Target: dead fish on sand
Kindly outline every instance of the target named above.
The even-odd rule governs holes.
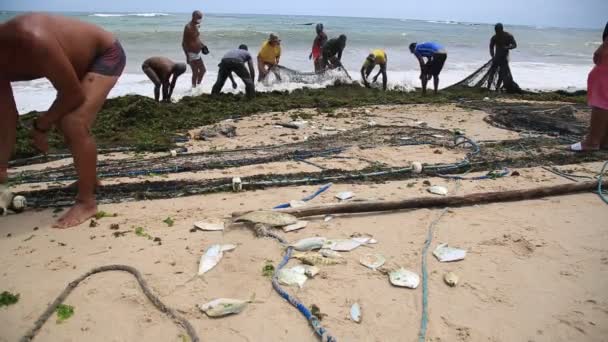
[[[208,303],[198,305],[199,309],[203,312],[210,317],[221,317],[233,314],[237,314],[241,312],[251,301],[246,301],[235,299],[224,298],[220,298],[212,301]]]
[[[318,253],[307,252],[309,253],[293,253],[292,258],[299,260],[303,263],[308,265],[319,266],[326,266],[344,264],[346,263],[346,259],[340,258],[327,258]]]
[[[194,223],[194,227],[201,230],[206,231],[223,231],[224,229],[224,223],[213,223],[201,221],[199,222]]]
[[[359,304],[358,303],[354,303],[351,307],[350,311],[350,315],[351,319],[352,320],[357,323],[360,323],[362,318],[361,312],[361,308]]]
[[[352,239],[339,239],[337,240],[327,240],[323,246],[324,249],[330,249],[334,251],[342,252],[346,252],[351,251],[363,245],[359,242]]]
[[[202,275],[215,267],[223,257],[223,252],[228,251],[234,250],[236,247],[236,245],[222,245],[216,244],[209,247],[200,259],[198,275]]]
[[[448,189],[442,186],[431,186],[427,191],[433,194],[439,195],[442,196],[447,196],[448,192]]]
[[[298,219],[294,216],[289,214],[273,211],[253,211],[237,218],[234,222],[242,222],[261,223],[273,227],[281,227],[294,224],[298,222]]]
[[[309,251],[317,249],[321,249],[324,245],[326,243],[327,239],[323,237],[314,237],[310,238],[307,238],[300,240],[290,246],[296,250],[299,251]]]

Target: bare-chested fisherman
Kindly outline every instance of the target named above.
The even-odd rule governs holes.
[[[191,66],[192,72],[192,87],[195,88],[202,83],[203,78],[206,72],[206,69],[202,57],[202,51],[205,47],[200,38],[200,34],[199,29],[202,22],[203,16],[202,12],[198,11],[194,11],[192,14],[192,20],[185,26],[183,36],[182,45],[186,58],[187,63]]]
[[[165,57],[151,57],[142,63],[142,69],[143,71],[155,85],[154,91],[155,99],[158,103],[160,96],[160,91],[162,86],[163,102],[171,102],[171,97],[175,87],[178,77],[182,75],[187,69],[186,64],[182,63],[176,63]]]
[[[31,134],[34,146],[43,153],[48,151],[48,132],[55,126],[64,135],[66,143],[72,152],[78,177],[76,203],[56,223],[54,227],[63,228],[75,226],[94,216],[97,211],[95,192],[97,184],[96,166],[97,156],[96,145],[90,131],[98,112],[104,103],[109,92],[114,86],[126,65],[126,56],[120,44],[112,34],[94,25],[69,18],[51,15],[33,13],[16,17],[0,25],[0,97],[0,184],[6,183],[8,162],[15,146],[18,114],[10,82],[47,78],[57,90],[57,96],[50,108],[35,120]]]

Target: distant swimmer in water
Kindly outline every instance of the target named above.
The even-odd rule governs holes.
[[[376,49],[366,59],[361,69],[361,74],[363,82],[366,87],[370,87],[367,79],[377,64],[380,68],[379,72],[373,78],[372,83],[376,83],[378,78],[382,73],[383,81],[383,89],[386,90],[387,88],[387,55],[385,51],[380,49]]]
[[[151,57],[142,63],[142,70],[154,84],[155,88],[154,89],[155,101],[159,101],[161,86],[162,88],[162,98],[163,102],[171,102],[171,97],[175,88],[178,77],[185,73],[187,67],[185,63],[176,63],[165,57]]]
[[[323,24],[320,23],[316,25],[316,31],[317,35],[313,42],[312,51],[308,59],[313,59],[315,72],[319,73],[323,71],[323,60],[322,56],[323,47],[328,39],[327,35],[325,33]]]
[[[492,59],[492,64],[489,72],[488,81],[488,89],[490,91],[497,71],[499,77],[497,83],[496,90],[500,90],[504,84],[505,88],[510,91],[513,85],[513,80],[509,65],[509,51],[517,48],[517,44],[513,36],[509,33],[505,31],[502,23],[495,24],[495,34],[491,39],[489,48]]]
[[[97,149],[91,130],[97,114],[122,73],[126,63],[126,55],[120,43],[112,33],[92,24],[61,16],[33,13],[18,16],[0,24],[0,98],[0,185],[6,184],[8,163],[16,142],[16,130],[19,116],[10,82],[47,78],[57,91],[56,97],[48,110],[43,112],[34,120],[31,135],[33,147],[46,154],[49,149],[48,136],[53,127],[58,128],[71,152],[78,179],[76,200],[73,206],[59,218],[54,227],[67,228],[81,224],[98,213],[95,192],[98,184],[96,171],[97,161]]]
[[[182,44],[183,50],[186,56],[186,60],[192,70],[192,88],[195,88],[202,83],[203,78],[206,72],[206,69],[202,57],[202,55],[208,51],[207,47],[201,42],[199,29],[203,19],[203,14],[199,11],[194,11],[192,14],[192,19],[184,28]]]
[[[423,43],[412,43],[409,47],[411,53],[415,55],[419,62],[421,70],[420,78],[421,80],[423,94],[426,94],[427,84],[430,79],[433,78],[434,84],[434,91],[437,95],[439,83],[439,75],[441,72],[447,59],[447,52],[443,46],[434,42],[427,42]],[[424,58],[428,59],[425,63]]]
[[[271,70],[279,80],[281,79],[279,74],[277,70],[280,60],[281,54],[281,48],[280,43],[281,41],[278,36],[274,34],[270,34],[269,39],[264,42],[259,52],[257,57],[259,77],[258,81],[263,81]]]
[[[244,83],[246,88],[246,93],[247,97],[252,98],[255,96],[255,85],[254,87],[255,74],[252,57],[248,51],[248,47],[244,44],[239,46],[239,48],[228,52],[224,55],[219,66],[218,77],[211,93],[215,95],[220,93],[227,79],[230,78],[233,86],[236,90],[237,85],[232,75],[232,71],[239,76]],[[245,62],[248,65],[249,71],[245,68]]]
[[[342,66],[341,60],[343,52],[346,46],[347,39],[346,35],[340,35],[339,37],[328,40],[325,44],[322,49],[323,63],[323,69],[334,69]]]

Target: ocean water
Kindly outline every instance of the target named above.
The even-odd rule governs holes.
[[[329,37],[335,37],[343,33],[349,37],[343,59],[344,64],[354,79],[359,79],[361,64],[372,49],[381,48],[387,50],[389,86],[410,89],[418,85],[418,63],[407,47],[411,42],[436,41],[444,45],[448,51],[448,59],[441,77],[441,86],[447,86],[462,79],[489,60],[489,40],[493,33],[493,25],[485,24],[389,19],[299,16],[206,14],[201,27],[202,39],[211,51],[204,59],[208,70],[201,87],[193,91],[190,85],[190,70],[178,80],[174,98],[210,91],[217,75],[217,65],[225,52],[245,43],[254,55],[271,31],[281,36],[283,50],[281,64],[292,69],[312,72],[313,66],[308,57],[315,34],[314,24],[322,22]],[[601,43],[601,29],[593,30],[515,26],[505,23],[506,30],[514,34],[519,46],[511,55],[512,71],[517,82],[524,88],[534,90],[585,89],[587,75],[592,66],[592,54]],[[184,26],[190,19],[190,14],[156,13],[63,13],[67,15],[96,24],[116,34],[127,52],[127,66],[125,72],[111,93],[110,97],[131,94],[153,96],[153,87],[141,70],[141,63],[150,56],[165,56],[183,63],[185,58],[181,48],[181,37]],[[19,112],[24,113],[33,110],[46,110],[55,97],[55,91],[46,79],[27,82],[14,82],[13,87]],[[261,91],[298,89],[306,85],[291,82],[257,87]],[[6,21],[19,13],[0,13],[0,22]],[[237,91],[244,91],[241,83]],[[227,85],[224,91],[233,91]],[[321,88],[327,84],[314,85]]]

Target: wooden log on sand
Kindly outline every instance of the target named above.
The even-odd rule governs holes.
[[[521,190],[481,193],[476,193],[462,196],[430,197],[414,198],[397,201],[377,201],[357,202],[305,207],[282,210],[280,211],[299,217],[306,217],[324,215],[390,211],[411,209],[432,208],[457,207],[470,206],[481,204],[518,201],[565,195],[583,192],[589,192],[597,189],[598,185],[597,181],[584,182]],[[238,217],[246,213],[244,212],[235,212],[232,217]],[[602,185],[603,189],[608,188],[608,181],[604,181]]]

